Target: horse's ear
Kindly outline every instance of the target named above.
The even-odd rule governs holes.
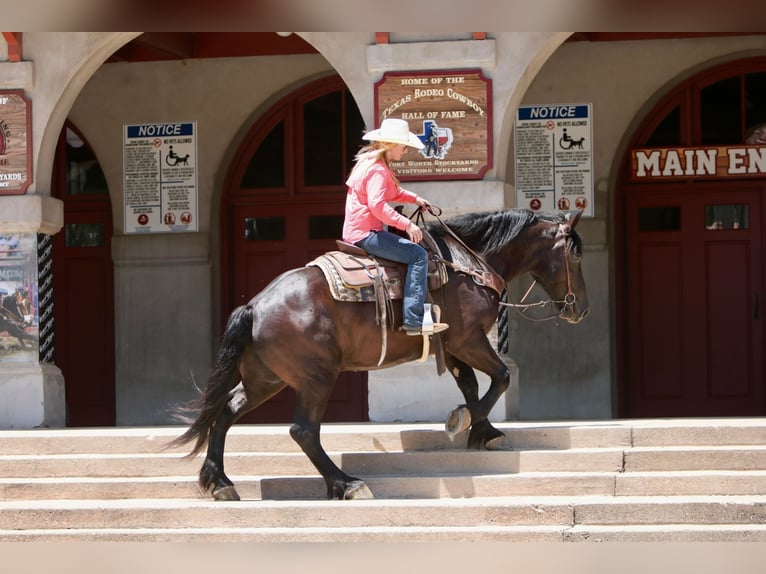
[[[579,221],[581,216],[582,216],[583,210],[571,210],[566,215],[566,219],[569,223],[572,229],[576,226]]]

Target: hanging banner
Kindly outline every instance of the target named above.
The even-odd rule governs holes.
[[[185,232],[198,230],[198,206],[196,122],[124,125],[124,147],[123,151],[124,179],[124,233]]]
[[[547,211],[580,209],[586,217],[593,217],[593,188],[592,119],[591,104],[565,104],[561,105],[542,105],[520,106],[517,112],[514,136],[515,148],[515,182],[518,207]]]
[[[376,128],[385,119],[390,117],[408,120],[410,131],[417,135],[425,147],[421,150],[409,149],[400,162],[392,162],[391,166],[401,181],[480,179],[492,164],[492,133],[491,80],[483,76],[482,70],[467,70],[404,72],[387,72],[375,86]]]
[[[0,195],[24,195],[32,182],[31,115],[31,105],[23,90],[0,90]]]

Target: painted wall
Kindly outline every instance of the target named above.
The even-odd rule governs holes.
[[[593,311],[581,326],[511,320],[511,358],[518,367],[519,394],[509,396],[493,411],[493,418],[610,418],[615,397],[612,267],[612,197],[617,165],[632,126],[668,86],[718,60],[763,52],[762,36],[671,41],[561,44],[567,33],[497,33],[485,41],[471,41],[469,35],[392,34],[390,45],[374,45],[373,33],[311,33],[302,34],[322,55],[244,59],[223,59],[100,66],[110,53],[133,37],[134,33],[29,33],[24,35],[25,63],[0,63],[0,86],[25,88],[34,103],[34,184],[27,197],[0,199],[0,232],[57,232],[64,220],[60,203],[49,198],[51,165],[56,137],[68,115],[91,143],[108,179],[114,212],[114,240],[118,425],[168,423],[167,408],[194,395],[193,379],[203,384],[217,346],[218,304],[218,207],[225,171],[244,132],[269,105],[301,83],[336,70],[349,86],[368,124],[372,126],[373,85],[384,71],[481,67],[493,83],[495,165],[480,182],[419,182],[408,187],[446,209],[446,214],[515,206],[512,131],[518,104],[593,102],[596,216],[579,224],[586,246],[584,268]],[[200,232],[195,234],[122,235],[122,124],[197,120],[199,156],[206,158],[199,168]],[[370,419],[375,420],[441,420],[460,398],[449,375],[439,378],[429,361],[370,374]],[[18,397],[17,386],[5,394],[2,385],[31,376],[26,401],[36,401],[35,414],[16,425],[59,424],[49,407],[60,402],[61,381],[56,369],[31,364],[23,374],[0,369],[0,394]],[[511,287],[518,299],[526,282]]]
[[[578,228],[586,245],[583,270],[588,288],[592,312],[581,325],[531,323],[517,316],[511,319],[510,354],[519,365],[520,419],[578,418],[601,419],[615,417],[616,381],[614,373],[615,337],[614,331],[613,252],[613,197],[618,168],[632,130],[663,94],[686,77],[722,61],[766,53],[763,36],[631,42],[572,42],[561,45],[536,75],[523,99],[523,104],[593,103],[595,218],[581,222]],[[519,281],[514,287],[517,299],[526,289],[526,282]]]

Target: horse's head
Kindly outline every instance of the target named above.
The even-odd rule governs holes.
[[[589,313],[589,303],[584,279],[581,271],[582,242],[575,228],[582,214],[581,210],[565,212],[558,221],[545,221],[546,227],[543,232],[544,236],[550,240],[546,243],[551,247],[538,251],[538,263],[531,271],[531,275],[545,290],[559,308],[559,317],[574,325],[579,322]]]

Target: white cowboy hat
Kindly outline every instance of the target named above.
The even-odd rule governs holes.
[[[363,139],[371,141],[379,141],[404,145],[420,150],[425,146],[418,137],[410,131],[407,121],[395,118],[386,118],[378,129],[373,130],[364,135]]]

